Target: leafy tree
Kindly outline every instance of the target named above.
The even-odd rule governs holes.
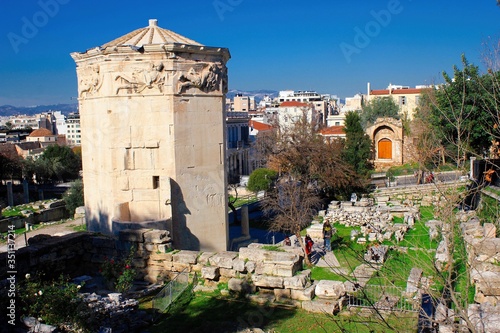
[[[345,119],[345,130],[346,136],[345,147],[342,154],[344,160],[353,167],[356,173],[362,176],[367,176],[368,174],[374,167],[371,161],[373,158],[373,145],[371,140],[367,134],[366,134],[361,125],[361,118],[357,112],[347,112]]]
[[[261,191],[265,191],[269,190],[272,183],[277,177],[277,172],[273,170],[265,168],[260,168],[253,171],[249,177],[247,188],[251,191],[256,192]]]
[[[34,175],[38,183],[73,180],[78,178],[82,166],[80,156],[74,153],[71,148],[64,146],[52,145],[47,147],[43,153],[39,158],[35,159],[31,157],[26,158],[22,163],[23,171],[23,176],[27,179],[32,179]]]
[[[494,88],[491,75],[479,75],[478,67],[468,63],[464,55],[462,58],[462,70],[455,66],[452,78],[448,73],[443,72],[445,84],[430,92],[425,96],[424,101],[430,112],[417,117],[427,120],[429,126],[440,141],[448,157],[455,161],[459,167],[464,165],[469,156],[474,155],[481,156],[487,151],[491,143],[493,128],[495,120],[492,116],[492,111],[496,113],[495,99],[491,98]]]
[[[71,186],[66,192],[63,197],[63,199],[66,205],[66,208],[71,215],[73,215],[77,207],[84,206],[84,192],[83,182],[78,179]]]
[[[370,101],[362,106],[362,110],[360,119],[362,127],[366,128],[370,125],[375,123],[378,118],[388,117],[400,120],[399,107],[394,101],[391,97],[384,96],[386,97],[375,98]]]
[[[3,154],[0,154],[0,181],[4,179],[21,178],[21,171],[22,169],[21,164],[21,159],[17,157],[11,158]]]

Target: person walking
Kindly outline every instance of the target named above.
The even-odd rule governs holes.
[[[331,251],[331,239],[333,232],[332,227],[329,222],[330,221],[325,221],[323,225],[323,232],[324,246],[326,251]]]

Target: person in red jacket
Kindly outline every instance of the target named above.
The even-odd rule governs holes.
[[[310,260],[310,255],[312,251],[312,246],[313,248],[314,243],[309,235],[306,235],[305,240],[305,246],[306,254],[309,258]]]

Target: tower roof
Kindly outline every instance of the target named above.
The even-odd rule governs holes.
[[[178,34],[169,30],[158,27],[157,20],[155,19],[150,19],[148,27],[141,28],[131,32],[107,43],[102,46],[102,48],[118,46],[128,46],[141,47],[145,45],[160,44],[186,44],[190,45],[203,46],[202,44]]]

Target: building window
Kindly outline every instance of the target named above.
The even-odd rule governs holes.
[[[415,96],[415,103],[418,107],[419,106],[420,100],[420,96]]]
[[[399,100],[399,104],[402,105],[406,105],[406,96],[400,96]]]
[[[335,126],[340,126],[340,122],[335,122]]]
[[[160,186],[160,177],[158,176],[154,176],[152,177],[153,185],[153,189],[158,189]]]

